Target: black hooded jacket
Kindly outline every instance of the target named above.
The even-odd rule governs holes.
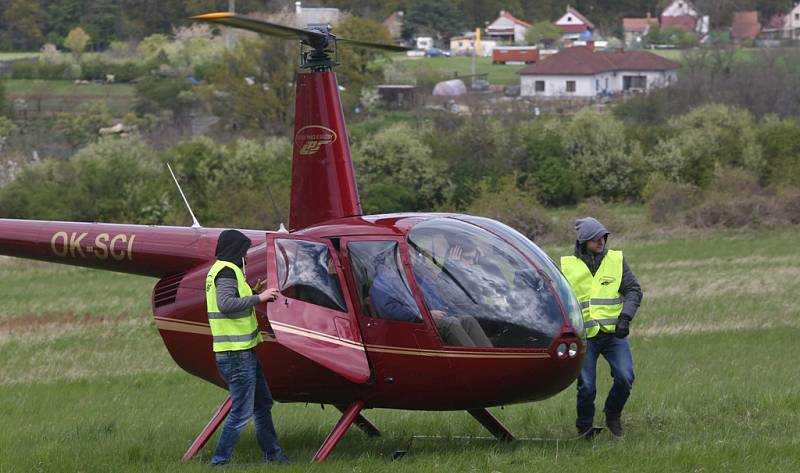
[[[217,300],[219,309],[223,313],[234,313],[253,306],[259,302],[258,296],[240,297],[238,290],[238,285],[234,271],[229,268],[225,268],[220,271],[215,279],[215,283],[217,287]],[[219,235],[215,253],[218,260],[229,262],[243,269],[243,259],[252,243],[250,239],[238,230],[225,230]]]

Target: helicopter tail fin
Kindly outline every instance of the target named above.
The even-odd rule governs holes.
[[[292,170],[292,187],[289,224],[289,230],[293,231],[336,218],[362,215],[361,207],[336,77],[332,71],[297,74],[296,110]]]

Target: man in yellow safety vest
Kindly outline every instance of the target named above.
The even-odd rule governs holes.
[[[576,220],[577,238],[574,255],[561,257],[561,268],[580,304],[583,314],[587,337],[587,350],[577,386],[577,416],[576,425],[579,435],[590,438],[596,431],[593,425],[595,409],[597,359],[602,355],[610,365],[613,383],[604,406],[606,425],[616,438],[624,435],[621,417],[623,408],[629,397],[634,379],[633,362],[630,347],[627,340],[630,324],[640,304],[642,297],[641,286],[623,258],[622,251],[609,250],[606,245],[609,233],[599,221],[591,217]]]
[[[273,400],[255,349],[262,339],[254,307],[258,304],[275,300],[279,290],[271,288],[262,291],[261,281],[252,289],[246,281],[244,271],[246,254],[251,245],[251,240],[238,230],[225,230],[219,236],[216,248],[217,261],[211,266],[206,279],[206,295],[208,315],[217,367],[228,388],[232,404],[211,462],[212,466],[224,466],[229,462],[241,431],[253,416],[257,440],[262,451],[264,463],[289,463],[278,442],[271,414]]]

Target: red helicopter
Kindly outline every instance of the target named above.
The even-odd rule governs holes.
[[[465,410],[500,440],[514,440],[513,434],[488,411],[488,407],[546,399],[567,388],[576,378],[586,349],[581,310],[566,281],[551,259],[524,235],[492,219],[457,214],[413,213],[367,216],[362,213],[334,68],[338,43],[397,51],[400,47],[336,38],[326,25],[293,28],[230,13],[212,13],[194,19],[301,41],[301,69],[296,78],[296,104],[289,231],[241,230],[254,242],[247,256],[246,275],[251,284],[261,279],[282,292],[276,301],[256,307],[265,341],[256,349],[276,401],[331,404],[343,414],[313,458],[322,462],[353,423],[371,436],[381,433],[361,412],[369,408],[450,411]],[[221,228],[179,227],[0,219],[0,254],[160,278],[151,295],[154,321],[172,358],[185,371],[224,388],[215,364],[206,309],[204,285]],[[203,447],[231,409],[228,397],[182,458],[189,460]]]

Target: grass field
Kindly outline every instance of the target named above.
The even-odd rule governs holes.
[[[458,56],[454,57],[418,58],[410,58],[403,56],[395,56],[392,61],[402,70],[406,70],[412,73],[427,69],[437,74],[444,80],[457,76],[464,76],[472,74],[472,58]],[[488,73],[486,79],[493,85],[518,85],[520,80],[518,73],[525,65],[512,65],[492,64],[491,57],[478,57],[476,61],[476,74]]]
[[[16,113],[23,113],[20,105],[17,100],[22,98],[25,102],[25,109],[30,113],[40,113],[69,112],[73,111],[80,105],[88,102],[99,101],[104,101],[111,112],[120,116],[128,112],[134,97],[134,87],[130,84],[76,84],[72,81],[63,80],[39,81],[17,79],[3,81],[9,103],[13,105]]]
[[[0,62],[5,61],[12,61],[22,59],[36,58],[39,56],[39,52],[0,52]]]
[[[379,410],[366,413],[384,432],[379,439],[369,439],[356,429],[349,432],[325,464],[307,464],[339,415],[335,409],[282,403],[275,407],[276,424],[285,449],[297,463],[284,471],[415,472],[439,471],[492,472],[538,471],[649,472],[796,472],[800,466],[800,371],[796,346],[800,330],[800,312],[795,299],[800,290],[800,254],[795,247],[797,229],[731,235],[710,235],[681,239],[624,241],[625,256],[643,285],[645,301],[632,327],[631,340],[638,377],[626,413],[627,437],[615,442],[606,433],[593,441],[548,440],[500,444],[493,441],[456,439],[461,435],[487,435],[466,413],[428,413]],[[0,473],[74,471],[93,472],[206,471],[211,447],[186,466],[177,461],[225,395],[223,391],[178,370],[166,352],[148,313],[152,279],[0,258],[0,420]],[[574,435],[574,386],[541,403],[494,408],[493,412],[519,436],[566,439]],[[258,448],[250,427],[238,445],[231,471],[258,471]],[[610,386],[607,367],[600,363],[600,401]],[[400,461],[389,461],[390,453],[401,448],[410,450]],[[447,436],[442,440],[410,440],[412,434]],[[550,247],[546,249],[553,257],[569,249]]]

